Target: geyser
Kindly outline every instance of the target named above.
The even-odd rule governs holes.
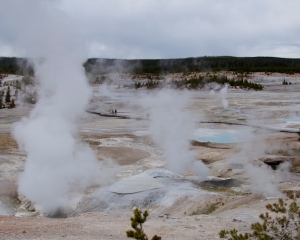
[[[228,89],[228,85],[226,83],[225,87],[220,90],[221,99],[222,99],[223,108],[226,109],[228,106],[227,93]]]
[[[24,172],[20,175],[18,183],[18,192],[32,202],[37,210],[50,215],[69,207],[71,199],[91,184],[98,171],[99,167],[96,157],[90,148],[76,140],[77,132],[75,121],[83,113],[91,95],[91,90],[87,83],[82,65],[86,58],[85,51],[81,46],[85,46],[79,39],[68,16],[53,6],[53,1],[35,1],[20,1],[16,4],[9,1],[3,2],[1,7],[5,22],[10,22],[12,36],[17,50],[32,58],[36,77],[38,84],[38,101],[29,115],[13,126],[12,133],[20,148],[27,152],[27,157]],[[11,12],[12,8],[15,14],[11,16],[4,12]],[[16,20],[14,16],[19,16]]]
[[[190,99],[191,95],[186,91],[162,90],[155,94],[143,99],[142,104],[149,109],[150,115],[150,125],[149,129],[152,137],[157,144],[162,147],[166,155],[166,159],[168,167],[171,171],[182,174],[187,171],[194,171],[199,177],[202,180],[206,179],[209,171],[205,164],[201,161],[196,159],[196,153],[190,150],[190,141],[191,131],[195,128],[192,116],[186,111],[184,109]]]

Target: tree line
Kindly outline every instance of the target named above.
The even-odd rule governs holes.
[[[84,66],[87,72],[101,74],[114,72],[140,74],[151,74],[155,75],[171,73],[188,72],[219,71],[249,72],[274,72],[292,74],[300,72],[300,59],[299,59],[268,57],[234,57],[228,56],[208,57],[204,57],[175,59],[155,59],[133,60],[103,59],[88,59]]]
[[[33,76],[34,74],[34,69],[29,59],[27,58],[6,57],[5,57],[0,57],[0,74],[9,74],[22,75],[26,75]]]
[[[15,108],[16,106],[16,102],[17,100],[21,100],[23,102],[33,104],[36,102],[37,97],[37,93],[34,86],[34,81],[32,77],[26,76],[21,79],[21,81],[18,80],[8,81],[3,82],[3,81],[0,74],[0,109],[7,108]]]
[[[247,80],[242,77],[238,79],[231,79],[226,76],[220,76],[215,75],[206,77],[202,76],[195,77],[197,76],[195,76],[189,79],[187,79],[173,80],[168,82],[162,81],[148,80],[144,83],[140,82],[136,82],[133,86],[137,89],[142,88],[153,89],[158,88],[162,88],[167,86],[176,89],[184,89],[195,90],[204,88],[206,84],[212,83],[216,83],[222,85],[226,85],[226,84],[234,88],[238,87],[242,89],[251,90],[263,90],[263,86],[261,84],[257,84]]]
[[[0,92],[0,109],[7,108],[14,108],[16,107],[15,102],[16,101],[12,98],[11,93],[11,91],[10,86],[7,86],[6,91],[2,90]]]
[[[131,60],[115,59],[89,58],[82,64],[87,74],[98,75],[110,73],[122,73],[145,74],[160,74],[169,73],[190,72],[213,71],[255,72],[275,72],[291,74],[300,73],[300,59],[268,57],[243,57],[221,56],[206,56],[202,57],[173,59],[135,59]],[[13,74],[34,76],[34,70],[28,58],[0,57],[0,73],[5,74]]]

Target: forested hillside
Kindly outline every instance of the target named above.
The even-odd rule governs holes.
[[[0,73],[4,74],[8,74],[27,75],[32,75],[34,74],[33,69],[30,63],[29,59],[25,58],[7,57],[0,57]]]
[[[195,58],[173,59],[134,60],[109,59],[93,58],[88,59],[83,65],[87,73],[94,74],[94,75],[114,72],[125,73],[143,74],[147,73],[152,74],[157,74],[183,72],[217,71],[254,72],[275,72],[292,74],[300,72],[300,59],[277,58],[273,57],[238,57],[223,56],[219,57],[199,57]],[[26,58],[16,58],[0,57],[0,73],[5,73],[27,75],[33,75],[33,69]]]
[[[87,71],[97,74],[102,74],[116,70],[119,72],[142,74],[148,73],[155,74],[183,72],[215,71],[226,70],[224,71],[246,72],[274,72],[287,73],[291,74],[300,72],[300,59],[275,58],[273,57],[229,57],[225,56],[223,57],[201,57],[195,58],[173,59],[135,60],[102,59],[88,59],[84,65]]]

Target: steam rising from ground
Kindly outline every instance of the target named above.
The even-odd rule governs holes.
[[[276,179],[273,171],[270,166],[265,164],[256,158],[262,157],[267,149],[266,138],[266,133],[262,130],[260,130],[260,133],[255,134],[253,131],[248,129],[243,132],[245,141],[238,144],[240,152],[229,158],[229,163],[241,163],[244,165],[244,169],[248,177],[252,187],[253,192],[261,194],[266,197],[281,197],[282,195],[278,188],[276,183]],[[281,173],[277,172],[278,175],[284,175],[288,173],[288,169],[284,169]]]
[[[209,91],[211,95],[215,95],[215,91],[220,89],[220,94],[219,95],[222,101],[223,108],[226,109],[227,109],[228,105],[227,94],[229,85],[227,83],[221,90],[221,85],[217,84],[210,84],[210,86],[208,87],[212,88],[213,86],[213,89]]]
[[[227,96],[228,85],[226,83],[225,87],[220,90],[221,99],[222,99],[223,108],[226,109],[228,107],[228,103]]]
[[[281,197],[282,193],[280,192],[276,183],[278,181],[291,178],[291,174],[289,172],[289,164],[287,163],[281,166],[279,170],[275,174],[271,167],[265,164],[257,159],[264,156],[268,149],[267,138],[267,132],[261,129],[255,133],[253,128],[248,128],[250,129],[239,130],[239,136],[241,136],[244,141],[235,144],[240,151],[230,156],[227,160],[228,164],[235,163],[242,163],[251,185],[253,192],[260,194],[266,197]],[[225,87],[220,90],[220,96],[222,100],[223,107],[225,110],[228,106],[227,94],[229,85],[225,85]],[[259,116],[248,116],[247,123],[250,124],[257,125],[257,119],[261,119],[261,112]],[[215,94],[214,90],[210,92],[213,96]]]
[[[185,91],[177,91],[165,90],[159,92],[153,96],[144,99],[143,105],[149,109],[150,115],[150,133],[156,143],[164,149],[166,155],[166,159],[169,169],[177,173],[182,173],[186,171],[193,171],[198,174],[201,180],[204,180],[208,174],[208,169],[202,161],[195,161],[196,153],[190,150],[190,141],[191,131],[195,128],[192,116],[185,111],[183,111],[191,96]]]
[[[34,203],[36,209],[44,213],[52,214],[61,209],[67,208],[73,196],[83,190],[92,182],[99,168],[96,157],[90,148],[76,140],[77,132],[75,121],[83,112],[91,95],[91,90],[88,85],[82,65],[86,58],[83,46],[74,30],[68,17],[53,6],[53,2],[43,1],[18,1],[18,5],[7,2],[1,7],[15,11],[14,16],[18,16],[18,22],[12,16],[6,15],[7,20],[13,23],[12,29],[17,48],[34,59],[35,75],[39,83],[38,90],[38,101],[30,115],[13,126],[13,134],[19,145],[27,154],[25,169],[19,179],[19,192]]]

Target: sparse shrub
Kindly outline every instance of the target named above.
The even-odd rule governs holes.
[[[139,240],[148,240],[148,238],[146,234],[144,233],[143,226],[142,224],[146,222],[148,215],[149,215],[147,211],[142,212],[141,210],[137,209],[136,209],[132,212],[134,213],[134,217],[131,218],[131,227],[135,230],[130,230],[126,231],[127,237],[129,238],[133,238]],[[151,240],[161,240],[161,237],[160,237],[156,235],[154,236],[153,236]]]
[[[276,217],[271,217],[268,212],[259,216],[263,221],[263,223],[257,222],[251,225],[252,232],[243,234],[239,233],[236,229],[229,230],[222,230],[219,234],[220,238],[225,238],[231,240],[244,240],[248,239],[269,240],[291,240],[300,239],[300,207],[296,201],[296,195],[292,196],[293,201],[288,205],[287,201],[282,200],[284,199],[279,199],[278,203],[270,204],[266,205],[267,210],[271,212],[276,213]]]
[[[148,80],[145,84],[146,88],[149,89],[153,89],[158,88],[160,84],[159,85],[159,81]]]
[[[134,84],[136,89],[143,87],[143,84],[139,83],[141,82],[137,82]]]
[[[106,79],[106,76],[102,75],[95,75],[97,76],[92,76],[89,80],[90,84],[103,84]]]
[[[21,90],[21,85],[19,80],[18,79],[15,83],[15,86],[16,90]]]

